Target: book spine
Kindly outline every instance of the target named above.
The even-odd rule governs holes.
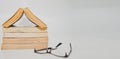
[[[4,32],[3,37],[48,37],[48,33],[5,33]]]

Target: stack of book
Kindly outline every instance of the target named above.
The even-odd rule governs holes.
[[[17,12],[7,21],[3,24],[3,39],[2,48],[0,49],[4,50],[8,50],[19,49],[40,49],[47,48],[48,46],[48,36],[47,27],[45,23],[44,23],[39,19],[27,8],[24,9],[24,10],[21,8],[19,8]],[[30,21],[37,25],[36,27],[12,27],[12,25],[16,22],[22,17],[23,13],[25,13],[25,14]]]

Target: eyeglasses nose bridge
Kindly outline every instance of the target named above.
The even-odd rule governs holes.
[[[51,53],[52,49],[53,48],[48,48],[47,51],[47,53]]]

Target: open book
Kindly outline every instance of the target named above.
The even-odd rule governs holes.
[[[13,16],[7,21],[2,25],[4,26],[2,27],[7,28],[11,26],[19,20],[23,15],[25,12],[26,17],[32,22],[36,25],[37,25],[37,27],[43,30],[46,30],[47,28],[46,24],[43,22],[30,11],[29,8],[24,8],[26,9],[19,8]]]

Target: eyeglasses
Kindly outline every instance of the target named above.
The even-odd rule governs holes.
[[[50,54],[58,57],[67,58],[69,57],[72,51],[72,46],[70,42],[70,49],[69,53],[64,53],[66,54],[62,56],[60,55],[54,54],[52,51],[57,49],[62,43],[60,43],[54,48],[50,47],[38,50],[34,49],[34,53],[41,54]]]

